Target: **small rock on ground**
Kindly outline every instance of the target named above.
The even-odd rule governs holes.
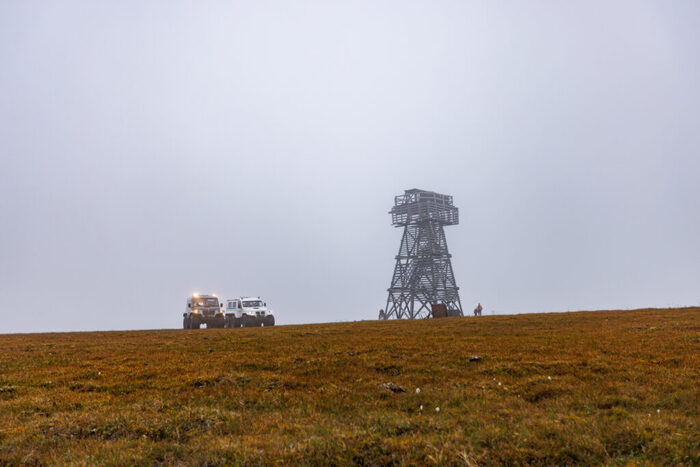
[[[388,383],[381,384],[383,388],[395,393],[401,393],[406,392],[404,388],[395,384],[391,382],[388,382]]]

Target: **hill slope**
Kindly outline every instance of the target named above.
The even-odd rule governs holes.
[[[658,462],[700,463],[700,309],[611,311],[390,322],[363,322],[230,330],[107,332],[0,336],[0,462],[175,462],[220,464],[233,462],[382,463],[595,463],[636,459]],[[394,392],[381,386],[390,381],[407,392]],[[469,361],[472,355],[482,356],[481,361]]]

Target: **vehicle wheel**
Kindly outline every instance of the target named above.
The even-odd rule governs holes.
[[[242,326],[245,327],[251,327],[255,326],[255,318],[246,315],[242,317]]]
[[[200,321],[196,318],[191,318],[190,321],[190,329],[200,329]]]
[[[272,326],[276,325],[275,324],[275,322],[274,315],[269,315],[264,318],[263,323],[265,327]]]
[[[189,317],[187,316],[186,315],[183,319],[183,329],[189,329],[190,325],[189,321]]]
[[[242,324],[242,320],[243,319],[239,318],[232,317],[232,326],[230,327],[236,328],[240,328]]]

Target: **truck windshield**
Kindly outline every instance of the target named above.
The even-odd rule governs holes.
[[[194,304],[195,306],[204,307],[218,307],[218,300],[214,298],[210,298],[212,299],[199,299],[195,300]]]
[[[242,306],[247,308],[248,307],[259,307],[263,306],[262,301],[258,300],[255,300],[251,301],[244,301],[242,302]]]

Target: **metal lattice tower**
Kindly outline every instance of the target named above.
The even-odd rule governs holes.
[[[379,319],[402,318],[414,319],[431,317],[431,304],[445,304],[450,315],[464,316],[449,254],[443,227],[458,224],[458,208],[453,205],[452,196],[412,188],[401,195],[395,197],[395,204],[391,211],[392,223],[395,227],[404,227],[403,234],[390,287],[385,312],[380,312]]]

